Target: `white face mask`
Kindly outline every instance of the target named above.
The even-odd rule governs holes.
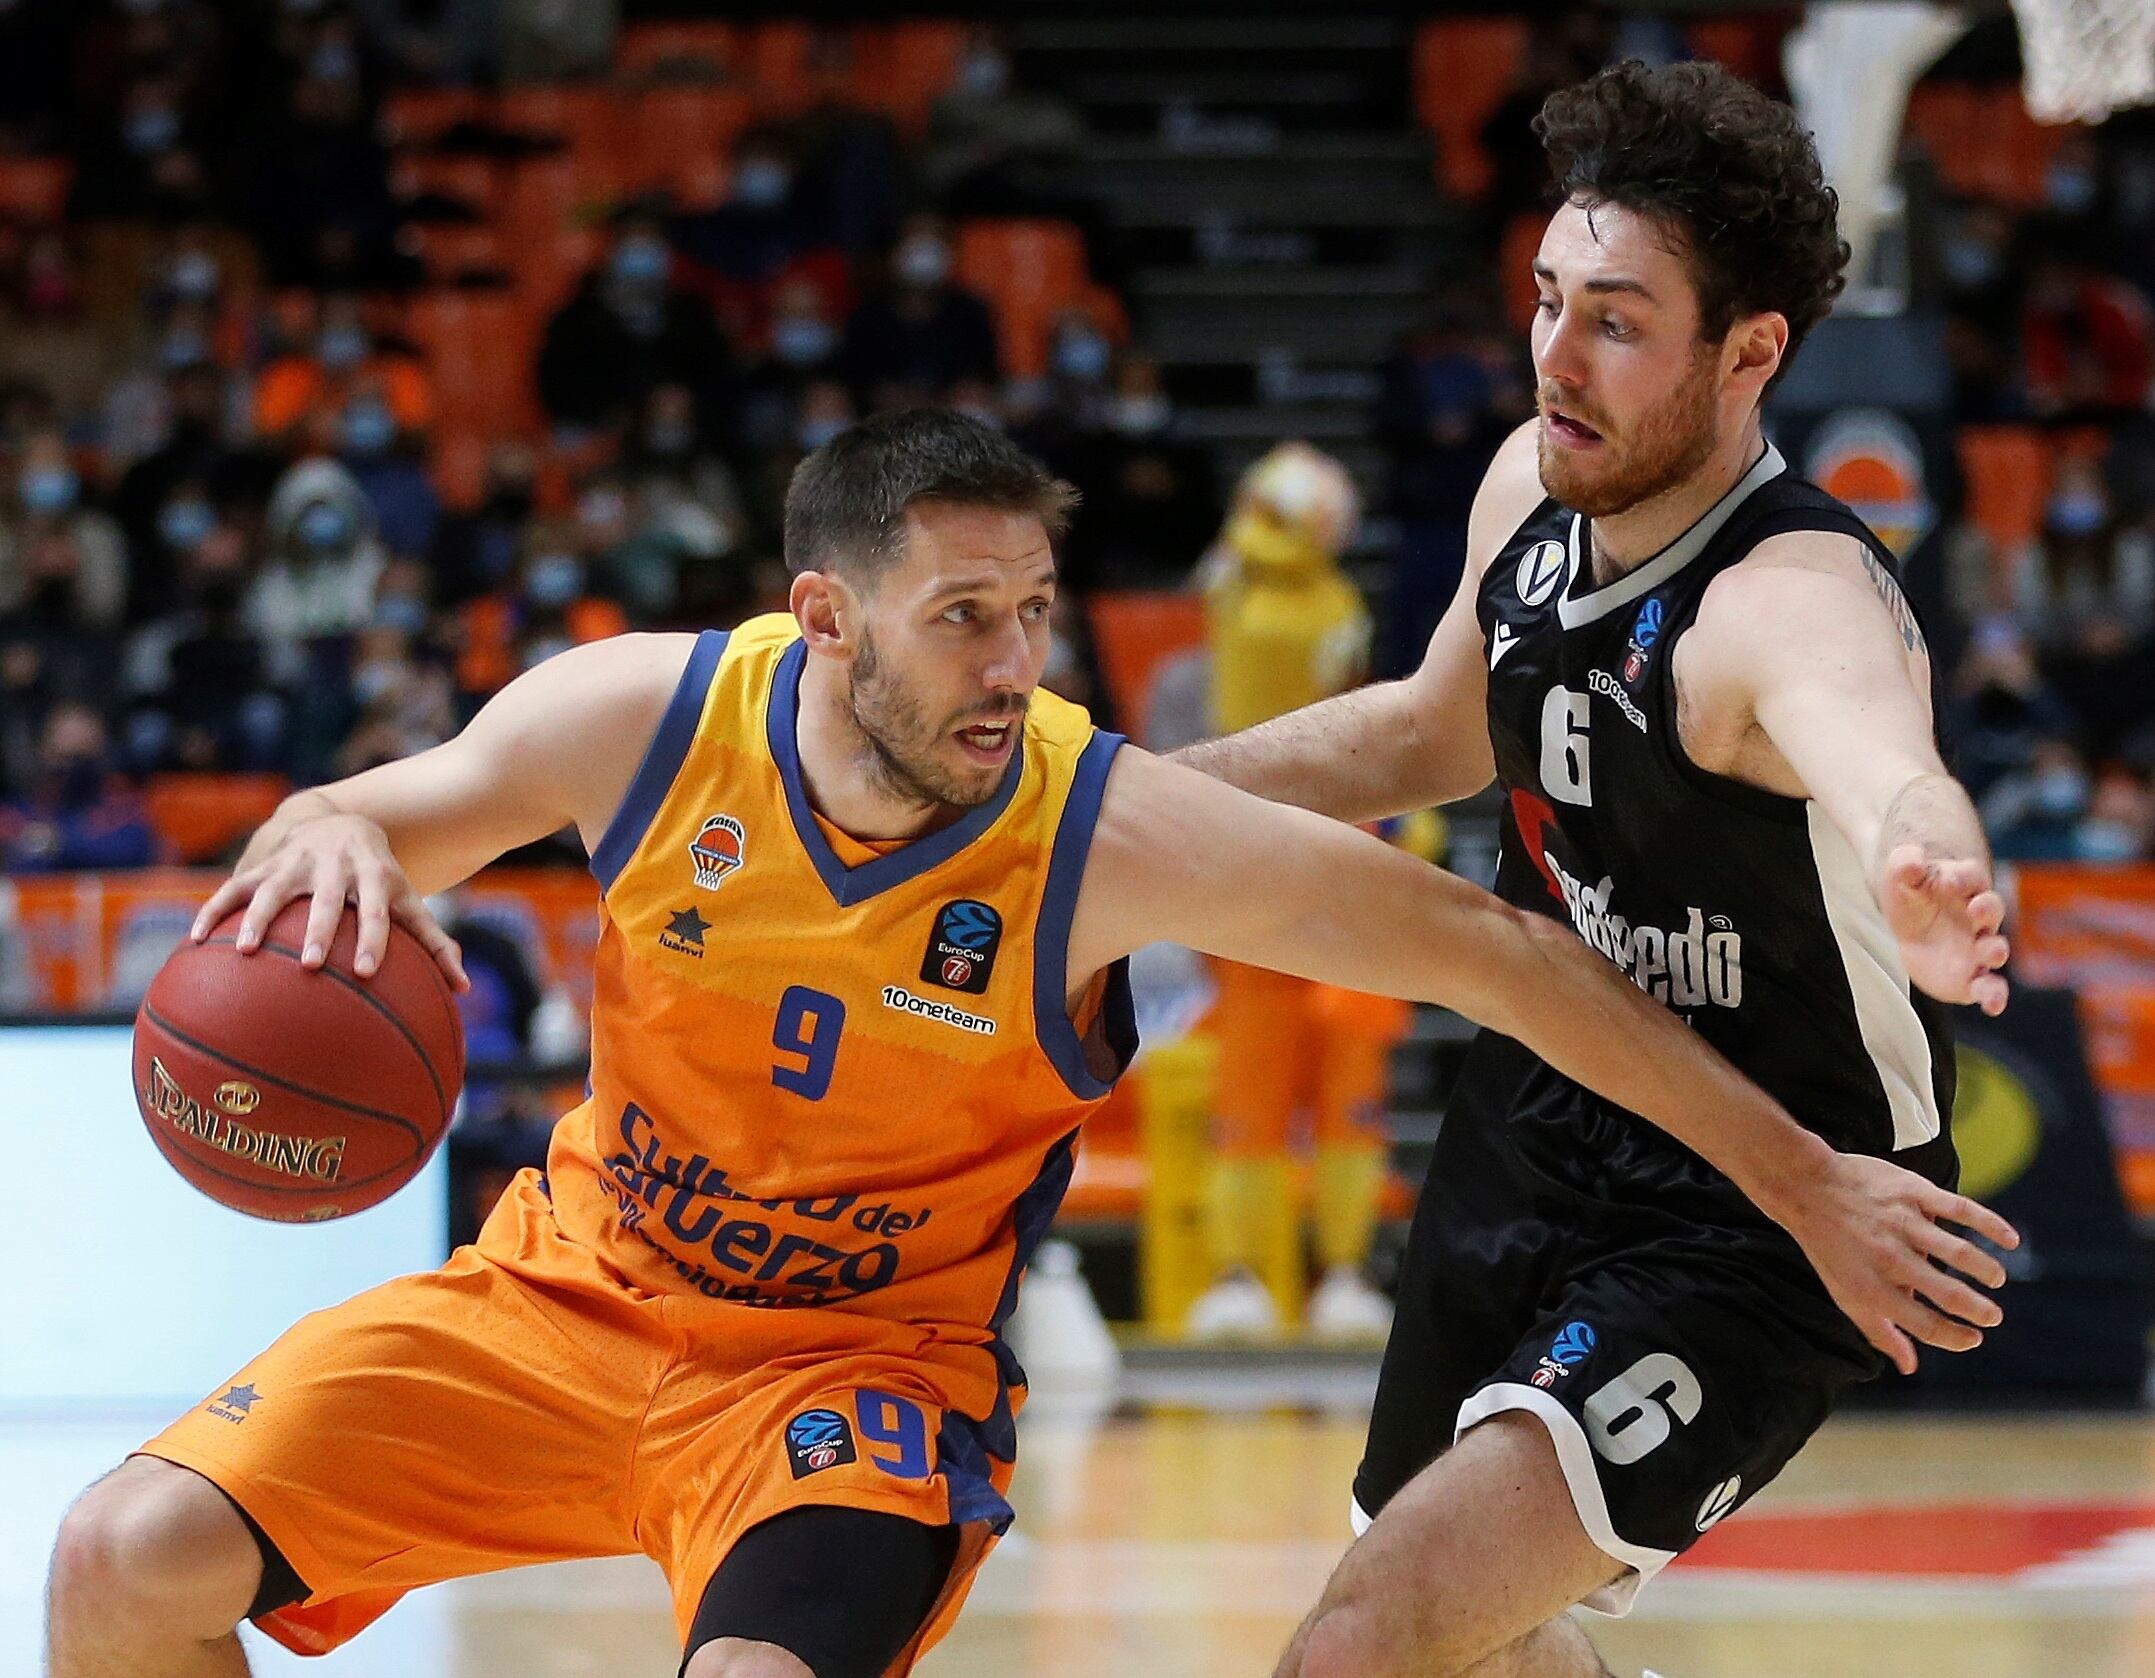
[[[909,237],[900,244],[894,256],[894,270],[901,281],[908,285],[924,289],[938,284],[946,278],[950,269],[950,254],[947,244],[932,235],[921,234]]]

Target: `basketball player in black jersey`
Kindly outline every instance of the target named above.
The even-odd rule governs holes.
[[[1420,670],[1182,754],[1188,762],[1265,795],[1358,821],[1464,797],[1498,777],[1506,797],[1498,892],[1564,921],[1709,1039],[1817,1135],[1820,1157],[1877,1155],[1950,1186],[1953,1056],[1941,1003],[2004,1006],[2002,915],[1977,817],[1938,754],[1927,647],[1885,547],[1847,508],[1794,476],[1762,431],[1760,400],[1843,285],[1835,198],[1793,113],[1713,65],[1629,65],[1552,96],[1537,123],[1563,197],[1535,258],[1538,416],[1499,451],[1471,513],[1467,574]],[[1998,1315],[1991,1301],[1918,1260],[1896,1276],[1917,1304],[1896,1322],[1865,1303],[1836,1262],[1807,1263],[1786,1172],[1740,1181],[1487,1032],[1472,1047],[1417,1213],[1354,1505],[1359,1538],[1284,1657],[1280,1678],[1589,1678],[1606,1670],[1566,1612],[1577,1604],[1619,1614],[1657,1570],[1770,1481],[1851,1384],[1915,1362],[1912,1339],[1965,1350]],[[1993,1287],[2003,1268],[1961,1251],[1956,1268]]]

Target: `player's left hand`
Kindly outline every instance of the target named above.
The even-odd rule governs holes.
[[[2000,971],[2010,951],[2001,931],[2005,904],[1993,886],[1989,864],[1977,858],[1928,858],[1919,845],[1898,846],[1887,856],[1879,889],[1880,905],[1895,936],[1911,980],[1928,995],[1949,1003],[1974,1003],[1988,1015],[1998,1015],[2007,1003],[2008,985]]]
[[[2019,1246],[2018,1232],[1994,1211],[1881,1158],[1836,1152],[1823,1172],[1775,1215],[1803,1249],[1831,1296],[1869,1343],[1905,1374],[1915,1372],[1917,1341],[1949,1351],[1972,1351],[2003,1318],[1997,1302],[1961,1276],[1994,1290],[2006,1281],[2006,1270],[1993,1253],[1941,1225],[1958,1223],[2005,1250]]]

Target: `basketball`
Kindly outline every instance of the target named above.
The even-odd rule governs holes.
[[[323,968],[309,972],[299,960],[310,900],[302,897],[280,911],[255,954],[243,955],[234,947],[242,910],[226,916],[203,943],[183,943],[156,974],[138,1012],[133,1036],[133,1077],[138,1106],[152,1140],[182,1177],[213,1200],[254,1217],[281,1222],[317,1222],[348,1216],[381,1202],[420,1172],[449,1125],[464,1069],[463,1031],[448,981],[418,940],[393,922],[382,964],[370,980],[355,975],[356,918],[342,917]]]

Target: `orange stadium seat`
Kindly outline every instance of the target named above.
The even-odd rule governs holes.
[[[512,272],[511,256],[494,227],[488,224],[414,223],[400,237],[425,263],[430,282],[440,284],[474,276],[506,278]]]
[[[1203,598],[1197,594],[1174,591],[1113,591],[1096,594],[1086,603],[1088,620],[1101,670],[1118,714],[1129,724],[1133,738],[1142,734],[1142,720],[1150,714],[1151,690],[1160,667],[1173,657],[1202,648],[1205,628]]]
[[[152,776],[143,792],[149,821],[166,846],[173,861],[193,864],[214,862],[267,818],[291,789],[284,776],[267,774],[173,773]]]
[[[2044,435],[2033,427],[2005,425],[1963,426],[1958,433],[1958,454],[1965,485],[1965,517],[1982,531],[2001,552],[2032,541],[2040,529],[2052,475],[2053,459],[2051,447]]]
[[[473,429],[491,434],[532,428],[538,417],[531,372],[535,343],[531,310],[506,291],[435,290],[412,298],[405,321],[410,335],[426,355],[435,382],[437,421],[446,426]]]
[[[55,222],[62,216],[75,174],[75,162],[69,158],[39,156],[0,158],[0,212],[32,222]]]
[[[661,86],[637,94],[631,108],[627,186],[638,191],[653,187],[669,191],[684,208],[711,207],[723,197],[729,174],[728,162],[735,141],[754,116],[750,95],[736,88],[711,86]]]
[[[438,196],[469,207],[474,214],[484,217],[492,212],[502,194],[501,172],[493,160],[480,156],[422,153],[398,155],[391,167],[391,186],[399,197],[408,200],[424,195]]]
[[[1531,267],[1549,220],[1542,211],[1525,211],[1514,216],[1505,226],[1499,245],[1497,275],[1508,322],[1522,333],[1531,327],[1538,294]]]
[[[492,439],[487,432],[473,428],[443,428],[434,433],[430,450],[431,479],[444,504],[456,512],[470,512],[479,506],[485,495],[487,459]]]
[[[478,118],[485,110],[485,96],[474,88],[451,87],[447,88],[408,88],[390,91],[383,103],[384,134],[392,146],[403,148],[430,145],[458,123]]]
[[[781,117],[799,115],[809,104],[812,78],[810,65],[816,33],[810,24],[788,21],[766,23],[756,27],[749,39],[743,59],[750,88],[759,111]]]
[[[614,63],[617,74],[626,78],[685,79],[696,76],[716,78],[734,73],[743,55],[743,29],[730,23],[705,21],[673,21],[631,24],[621,29]]]
[[[1529,27],[1525,19],[1501,17],[1462,17],[1425,22],[1417,32],[1414,50],[1414,81],[1418,118],[1439,141],[1438,176],[1448,193],[1463,201],[1476,201],[1490,186],[1492,168],[1480,142],[1481,127],[1513,87],[1523,62]]]
[[[1780,62],[1781,47],[1788,30],[1787,20],[1776,15],[1763,17],[1713,17],[1690,22],[1684,29],[1692,55],[1719,63],[1755,85],[1772,89],[1782,81]]]
[[[859,30],[855,38],[854,95],[858,104],[889,116],[904,133],[917,134],[924,130],[936,99],[952,85],[964,53],[967,33],[963,25],[946,21],[915,20]]]
[[[1084,307],[1092,290],[1082,236],[1072,225],[1052,219],[978,219],[961,225],[956,242],[955,271],[961,283],[987,298],[995,310],[1000,348],[1007,374],[1035,376],[1046,368],[1049,332],[1055,315],[1066,309]]]

